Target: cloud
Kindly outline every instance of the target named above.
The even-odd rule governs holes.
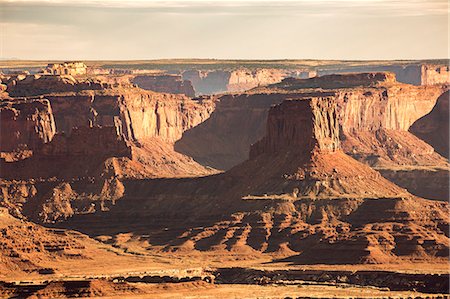
[[[412,0],[408,1],[364,0],[240,1],[117,1],[94,0],[68,1],[10,1],[0,0],[0,22],[2,29],[3,56],[39,59],[140,59],[177,57],[222,58],[310,58],[353,59],[426,58],[444,58],[448,56],[447,11],[448,3],[444,0]]]

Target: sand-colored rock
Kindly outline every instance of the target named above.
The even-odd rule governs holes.
[[[260,252],[281,256],[295,256],[295,263],[387,263],[416,260],[429,261],[444,261],[448,255],[448,203],[431,201],[414,197],[405,190],[384,179],[378,172],[344,154],[339,146],[338,110],[336,97],[306,97],[286,101],[270,109],[267,135],[255,145],[249,160],[220,175],[179,181],[169,179],[156,181],[128,181],[127,194],[107,215],[112,219],[120,217],[128,227],[134,227],[133,234],[149,234],[142,238],[155,247],[167,250],[228,252],[245,256]],[[84,223],[99,220],[95,215],[77,216],[64,225],[86,231],[91,231]],[[113,234],[120,231],[121,223],[95,232],[102,234]],[[308,132],[307,138],[302,137],[296,132]],[[279,148],[273,147],[277,143],[281,144]],[[183,206],[182,210],[172,207]],[[161,233],[160,226],[166,227]]]
[[[422,65],[421,68],[421,74],[422,72],[421,80],[421,84],[424,85],[448,84],[450,84],[450,77],[449,66],[447,65]]]
[[[195,93],[194,89],[190,81],[181,79],[183,78],[179,75],[138,75],[131,79],[131,82],[135,84],[140,88],[157,92],[165,93],[178,94],[183,94],[189,97],[194,97]]]
[[[76,62],[72,62],[56,63],[48,64],[46,68],[44,68],[42,72],[45,74],[56,75],[69,75],[74,76],[85,75],[87,72],[87,68],[86,64],[80,61],[74,61]]]
[[[447,91],[439,97],[431,112],[417,120],[409,129],[409,131],[429,144],[433,146],[434,150],[443,156],[449,158],[449,103],[450,93]]]
[[[1,130],[0,151],[5,152],[27,149],[35,149],[52,140],[56,132],[56,127],[51,107],[49,101],[45,99],[28,99],[14,100],[5,100],[0,102],[0,126]]]

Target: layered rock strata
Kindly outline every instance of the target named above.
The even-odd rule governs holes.
[[[44,144],[50,142],[56,133],[56,127],[50,103],[47,99],[22,99],[20,100],[6,100],[0,102],[1,136],[0,145],[0,151],[5,152],[9,152],[26,149],[36,149],[40,147]]]
[[[450,93],[447,91],[439,97],[431,112],[417,120],[409,129],[409,131],[432,146],[438,153],[447,158],[449,158],[449,104]]]
[[[269,111],[266,136],[252,147],[250,159],[223,174],[202,178],[180,180],[138,181],[128,181],[129,192],[103,219],[96,215],[78,216],[63,225],[76,228],[94,234],[114,234],[121,231],[121,224],[133,228],[132,234],[141,236],[140,241],[152,245],[146,249],[229,252],[238,255],[265,253],[280,256],[294,256],[297,263],[386,263],[410,261],[444,261],[448,256],[448,203],[431,201],[415,197],[387,180],[374,170],[344,154],[340,148],[337,98],[331,96],[321,97],[304,97],[285,101]],[[108,221],[112,219],[122,218],[122,223],[104,228],[88,228],[83,223],[94,221]],[[184,209],[172,209],[181,205]]]
[[[131,79],[131,82],[135,84],[140,88],[157,92],[176,94],[183,94],[189,97],[194,97],[195,93],[194,89],[190,81],[186,80],[183,80],[181,76],[177,75],[139,75]]]

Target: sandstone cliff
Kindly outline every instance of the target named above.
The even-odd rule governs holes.
[[[270,109],[267,124],[267,135],[253,146],[251,159],[222,174],[213,176],[180,180],[136,181],[127,181],[125,186],[129,191],[119,203],[103,218],[95,214],[73,217],[65,226],[89,232],[90,228],[85,224],[101,220],[110,223],[109,227],[97,234],[113,234],[121,232],[121,226],[133,227],[133,234],[141,236],[140,241],[150,248],[161,248],[185,252],[198,251],[213,251],[219,254],[229,253],[243,257],[257,253],[263,253],[278,256],[290,256],[298,263],[375,263],[379,264],[403,261],[444,261],[448,256],[448,203],[432,201],[417,198],[385,179],[376,171],[344,154],[339,146],[338,102],[335,96],[310,96],[286,101]],[[120,225],[108,220],[122,218]],[[184,209],[173,209],[180,206]]]
[[[447,64],[446,66],[442,65],[422,65],[421,68],[421,74],[422,72],[421,80],[421,84],[424,85],[449,84],[450,84],[450,76],[449,67]]]
[[[214,94],[226,92],[241,92],[261,85],[265,85],[279,82],[289,74],[282,70],[272,69],[258,69],[254,70],[242,69],[237,69],[235,70],[229,70],[193,71],[186,71],[182,73],[183,79],[191,81],[197,94],[203,95],[206,94]]]
[[[257,88],[244,94],[219,96],[214,112],[208,120],[183,134],[183,138],[176,142],[175,147],[178,151],[193,157],[197,162],[220,169],[228,169],[248,158],[248,147],[262,137],[269,107],[286,99],[309,96],[335,96],[337,101],[341,144],[345,152],[356,159],[379,169],[392,180],[418,195],[436,199],[446,198],[448,193],[448,163],[444,158],[434,151],[433,147],[408,132],[409,127],[417,120],[432,110],[438,97],[445,91],[446,86],[413,86],[396,82],[391,74],[351,74],[347,75],[333,75],[303,80],[295,79],[285,79],[280,83],[265,87]],[[432,181],[437,179],[441,188],[435,192],[421,186],[420,181]],[[417,180],[402,180],[400,170],[418,171]],[[428,168],[429,178],[425,174],[423,168]],[[443,175],[442,170],[446,171],[447,175]]]
[[[42,144],[50,142],[56,132],[56,128],[51,107],[49,101],[45,99],[22,99],[20,100],[6,100],[0,102],[1,135],[0,146],[0,152],[7,152],[28,149],[32,150],[40,147]]]
[[[47,96],[52,106],[56,123],[58,130],[70,133],[71,127],[92,125],[109,126],[118,124],[127,140],[140,141],[150,137],[158,137],[167,142],[173,142],[179,139],[184,131],[193,127],[208,118],[215,104],[210,101],[202,102],[193,101],[186,97],[181,95],[161,94],[143,90],[138,88],[123,88],[119,87],[97,91],[83,91],[76,93],[67,93],[51,94]]]
[[[26,76],[20,75],[13,77],[9,77],[7,84],[7,92],[13,97],[29,97],[55,92],[66,92],[71,91],[71,92],[89,89],[90,90],[97,90],[108,87],[107,84],[94,80],[89,79],[85,80],[78,80],[70,76],[37,75],[28,75]]]
[[[164,93],[179,94],[183,94],[189,97],[194,97],[195,93],[194,89],[190,81],[186,80],[183,80],[181,76],[177,75],[139,75],[131,79],[131,82],[135,84],[139,87],[143,89]]]
[[[338,103],[338,118],[342,132],[341,139],[345,151],[356,158],[374,165],[379,162],[396,166],[405,165],[431,165],[442,164],[443,160],[433,153],[433,149],[407,131],[413,122],[431,111],[437,99],[445,89],[439,86],[414,86],[397,83],[392,74],[352,74],[348,75],[333,75],[303,80],[295,79],[286,79],[282,82],[265,88],[258,88],[241,95],[227,95],[219,97],[215,110],[211,117],[198,126],[184,133],[183,138],[175,143],[176,150],[193,157],[200,162],[221,169],[227,169],[248,158],[248,147],[263,136],[267,112],[270,106],[286,99],[309,95],[336,96]],[[369,139],[379,146],[370,146]],[[399,141],[401,136],[408,141]],[[384,142],[391,139],[395,141],[388,143]],[[391,152],[390,157],[386,152]]]
[[[413,123],[409,130],[414,134],[431,145],[440,154],[445,157],[449,158],[449,101],[450,93],[447,91],[439,97],[435,105],[430,113],[422,117]]]

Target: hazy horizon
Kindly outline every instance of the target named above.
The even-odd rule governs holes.
[[[27,0],[0,0],[0,24],[1,38],[0,59],[41,60],[134,60],[179,59],[282,60],[287,59],[362,60],[404,60],[449,59],[448,20],[448,2],[444,0],[389,1],[385,0],[315,0],[285,1],[254,0],[240,1],[163,1],[141,0],[132,1],[102,0],[71,1],[65,0],[31,1]]]

